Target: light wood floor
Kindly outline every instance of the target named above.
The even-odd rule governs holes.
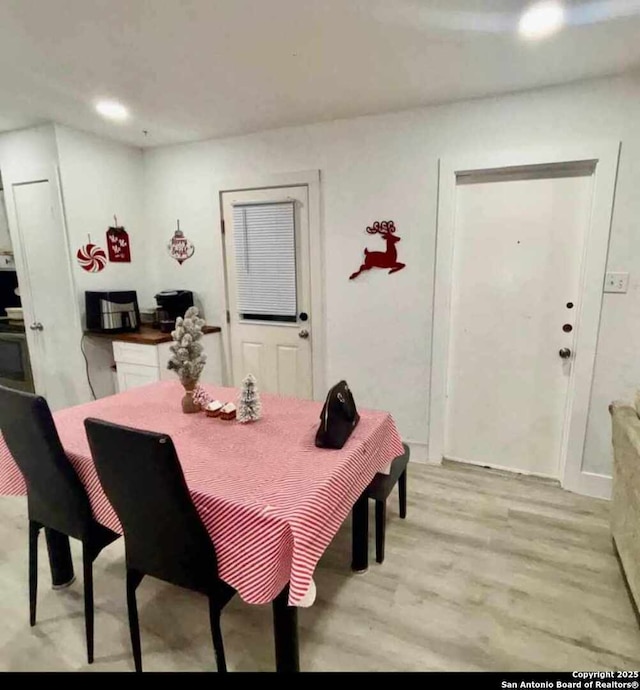
[[[371,567],[365,575],[350,574],[350,525],[343,526],[315,572],[319,598],[311,609],[299,611],[302,670],[559,670],[634,669],[640,668],[640,634],[612,548],[608,527],[608,503],[562,491],[551,483],[460,465],[446,464],[442,467],[410,465],[408,519],[399,520],[395,494],[389,504],[386,560],[382,566],[375,564],[371,542]],[[122,539],[106,549],[95,562],[96,630],[96,662],[86,666],[81,581],[60,592],[50,590],[43,538],[40,553],[41,573],[37,627],[28,626],[26,505],[24,499],[3,497],[0,506],[0,670],[132,670],[124,595]],[[208,670],[214,668],[205,598],[150,579],[141,584],[139,600],[145,670]],[[223,614],[222,620],[229,670],[273,670],[274,664],[270,606],[248,606],[236,597]],[[74,550],[76,566],[80,563],[78,549]]]

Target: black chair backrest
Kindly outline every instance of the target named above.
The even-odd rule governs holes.
[[[62,447],[48,404],[43,397],[0,386],[0,428],[6,444],[23,475],[27,484],[29,519],[78,539],[85,539],[92,522],[92,513],[86,492]]]
[[[157,577],[171,583],[206,593],[212,592],[219,583],[215,550],[212,542],[193,503],[171,438],[164,434],[133,429],[95,419],[85,419],[85,426],[92,454],[102,486],[122,525],[125,538],[127,567],[140,573]]]

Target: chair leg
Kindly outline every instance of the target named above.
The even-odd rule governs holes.
[[[398,483],[399,495],[399,510],[400,518],[405,519],[407,511],[407,500],[406,496],[407,486],[407,469],[405,469],[403,473],[400,475]]]
[[[352,571],[359,573],[367,572],[368,566],[368,548],[369,526],[369,499],[365,490],[354,504],[352,511],[352,560],[351,567]]]
[[[38,538],[40,527],[37,523],[29,520],[29,551],[28,555],[29,561],[29,593],[30,615],[30,625],[35,627],[36,619],[37,589],[38,571]]]
[[[83,541],[83,568],[84,590],[85,624],[88,663],[92,664],[94,660],[94,599],[93,592],[92,553],[89,544]]]
[[[211,632],[218,672],[221,673],[227,671],[223,640],[220,625],[220,611],[214,602],[212,598],[209,598],[209,609]]]
[[[380,500],[375,500],[375,507],[376,533],[376,561],[379,563],[383,563],[384,559],[386,520],[386,501]]]
[[[135,667],[136,672],[142,672],[141,650],[139,624],[136,597],[136,589],[143,577],[136,571],[127,568],[126,583],[129,624],[131,641]]]

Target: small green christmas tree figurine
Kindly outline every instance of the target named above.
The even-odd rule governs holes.
[[[239,397],[239,401],[237,415],[237,420],[242,423],[252,422],[261,418],[262,412],[262,407],[259,394],[256,383],[256,379],[253,374],[249,374],[242,380],[242,386]]]

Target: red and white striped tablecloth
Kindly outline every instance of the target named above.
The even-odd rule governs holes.
[[[342,450],[318,449],[313,445],[322,404],[316,402],[263,394],[263,419],[251,424],[228,422],[198,414],[182,414],[180,406],[183,391],[178,382],[161,382],[56,412],[54,417],[63,446],[88,493],[94,514],[101,523],[120,533],[122,528],[100,485],[90,453],[83,423],[85,418],[94,417],[142,429],[165,433],[172,436],[193,501],[216,547],[220,577],[237,591],[247,603],[260,604],[272,601],[289,581],[291,605],[297,605],[308,591],[317,562],[367,484],[404,450],[392,416],[385,412],[361,410],[361,421]],[[23,478],[0,436],[0,495],[21,495],[27,493]],[[237,390],[204,386],[212,396],[223,401],[235,401]]]

